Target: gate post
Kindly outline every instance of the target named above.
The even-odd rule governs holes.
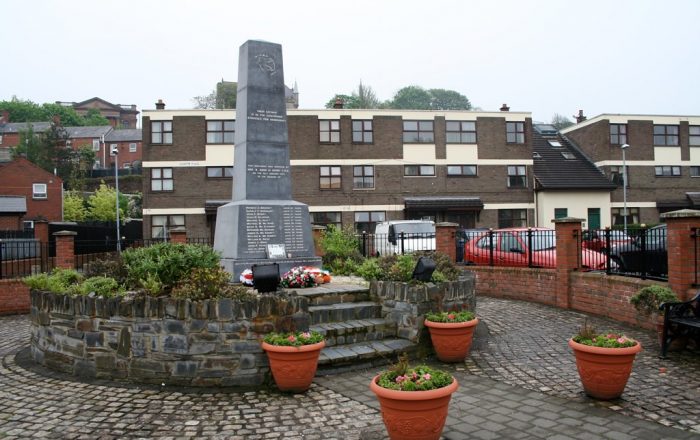
[[[74,240],[78,233],[74,231],[64,231],[55,232],[54,234],[56,241],[56,252],[55,267],[66,269],[75,269]]]
[[[700,255],[700,239],[695,237],[694,229],[700,228],[700,211],[686,209],[662,214],[661,219],[667,223],[668,285],[675,292],[682,301],[691,299],[698,287],[698,267]]]
[[[582,225],[583,219],[567,217],[551,220],[555,224],[556,244],[556,286],[555,299],[557,307],[568,309],[571,305],[570,278],[570,272],[577,271],[581,268],[581,250],[579,246],[582,230]]]
[[[447,222],[436,223],[436,251],[447,255],[452,263],[456,263],[456,232],[459,225],[457,223]]]

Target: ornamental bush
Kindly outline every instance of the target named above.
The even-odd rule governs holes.
[[[442,388],[451,384],[454,380],[453,376],[449,373],[445,371],[435,369],[425,365],[420,365],[412,368],[409,366],[407,356],[399,357],[399,362],[390,370],[380,373],[376,383],[381,387],[393,390],[404,391],[424,391]]]

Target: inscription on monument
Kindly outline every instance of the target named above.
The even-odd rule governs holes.
[[[278,122],[285,123],[286,121],[284,115],[279,114],[279,112],[272,110],[264,110],[259,109],[253,110],[248,114],[248,119],[257,121],[274,122]]]
[[[283,224],[282,225],[284,233],[284,241],[288,251],[302,251],[305,249],[304,242],[304,211],[301,207],[295,206],[287,206],[282,209]],[[308,222],[308,214],[306,217]]]
[[[269,165],[247,164],[247,173],[257,178],[264,179],[277,179],[285,177],[289,175],[290,169],[289,165]]]
[[[265,252],[267,244],[270,240],[276,236],[276,229],[273,217],[274,211],[272,207],[266,206],[245,206],[246,232],[246,236],[249,252]]]

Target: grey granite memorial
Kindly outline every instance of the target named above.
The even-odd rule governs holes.
[[[279,263],[281,274],[293,267],[302,265],[321,266],[321,259],[315,256],[308,206],[302,203],[292,200],[287,121],[281,44],[250,40],[240,47],[235,134],[235,142],[232,202],[218,208],[215,233],[214,248],[222,254],[221,264],[232,276],[236,282],[241,272],[254,264]]]

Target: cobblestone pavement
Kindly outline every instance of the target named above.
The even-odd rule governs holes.
[[[477,310],[490,330],[490,336],[480,335],[467,362],[455,365],[435,364],[451,370],[460,382],[460,388],[453,398],[444,435],[445,440],[473,438],[624,439],[700,438],[700,423],[698,418],[700,358],[694,353],[672,353],[669,360],[659,360],[648,333],[625,329],[631,336],[639,338],[647,349],[639,356],[623,399],[604,405],[583,396],[566,341],[582,322],[584,315],[527,303],[479,297]],[[0,317],[0,439],[37,437],[69,439],[166,438],[253,439],[386,439],[375,396],[369,391],[368,384],[375,371],[362,371],[316,378],[313,387],[304,395],[289,395],[270,390],[244,392],[233,390],[195,390],[141,386],[95,381],[81,381],[34,366],[27,360],[28,320],[26,316]],[[613,324],[603,320],[593,319],[600,328],[612,328]]]

